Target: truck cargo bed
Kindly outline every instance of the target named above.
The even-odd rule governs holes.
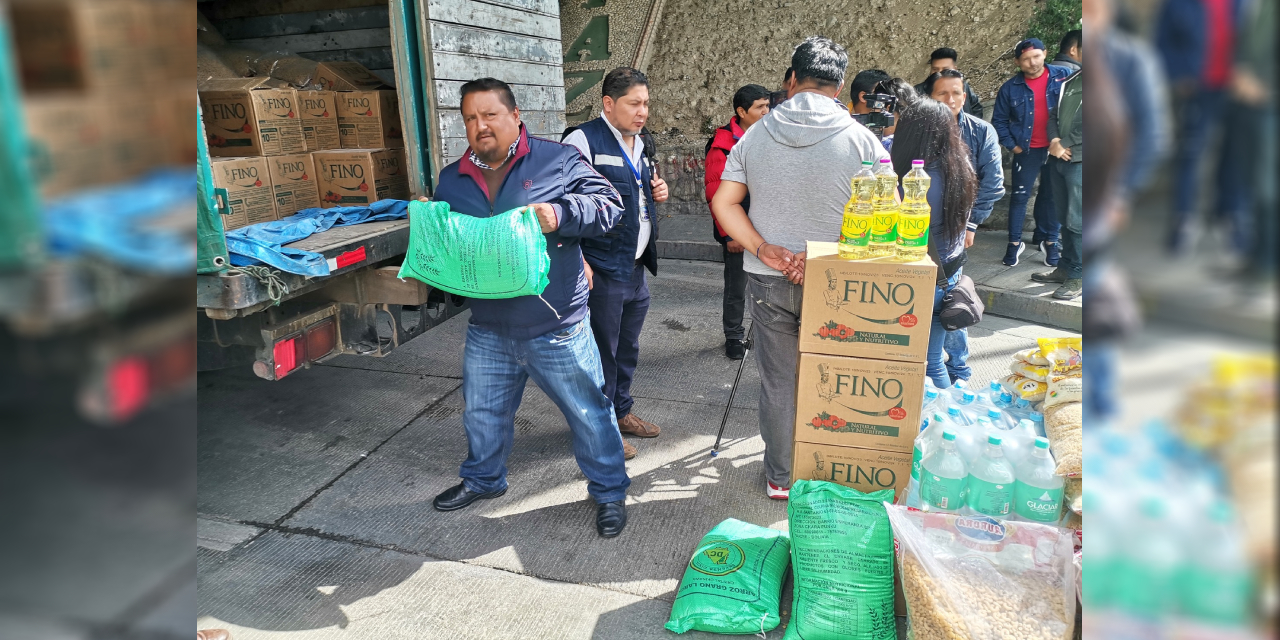
[[[320,253],[329,261],[331,272],[327,277],[311,277],[280,272],[280,277],[287,289],[284,300],[313,290],[323,285],[327,278],[346,273],[401,255],[407,250],[409,234],[409,220],[371,222],[330,229],[284,246],[289,248]],[[249,310],[272,303],[265,286],[254,277],[241,273],[223,272],[218,274],[200,275],[197,279],[197,308],[225,311]]]

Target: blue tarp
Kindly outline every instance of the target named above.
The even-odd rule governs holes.
[[[45,207],[43,219],[51,252],[57,256],[94,255],[126,267],[167,274],[183,274],[193,272],[196,259],[196,246],[190,230],[148,225],[152,220],[170,214],[179,207],[190,207],[196,196],[197,182],[191,168],[159,170],[133,181],[83,191],[52,201]]]
[[[407,216],[408,201],[387,199],[376,202],[367,207],[310,208],[279,220],[251,225],[226,232],[226,241],[232,266],[266,264],[285,272],[308,276],[327,276],[330,272],[324,256],[317,253],[287,248],[283,245],[307,238],[313,234],[333,228],[368,222],[401,219]]]

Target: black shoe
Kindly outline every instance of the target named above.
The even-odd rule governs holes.
[[[437,495],[433,502],[434,508],[439,511],[451,511],[461,509],[480,499],[490,499],[499,497],[505,494],[506,488],[496,492],[482,493],[473,492],[466,488],[465,483],[461,483]]]
[[[741,360],[745,358],[746,348],[742,340],[734,339],[727,339],[725,345],[725,356],[732,360]]]
[[[602,537],[609,538],[618,536],[625,527],[627,520],[625,501],[616,501],[598,505],[596,524],[598,534]]]
[[[1031,280],[1036,282],[1050,284],[1057,284],[1064,283],[1067,279],[1065,270],[1059,267],[1049,272],[1032,273]]]

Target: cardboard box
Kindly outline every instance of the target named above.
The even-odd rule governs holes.
[[[33,175],[41,194],[47,198],[109,181],[113,178],[106,172],[108,149],[106,120],[101,104],[78,95],[47,94],[29,97],[24,100],[23,108]]]
[[[255,157],[253,158],[217,159],[211,162],[213,181],[215,188],[227,189],[227,204],[229,213],[224,216],[224,230],[277,219],[273,189],[269,173],[267,158]]]
[[[907,488],[910,479],[911,453],[892,452],[795,441],[793,448],[792,482],[800,480],[819,480],[838,483],[865,493],[893,488],[896,502]]]
[[[803,353],[799,357],[797,382],[795,439],[800,441],[911,453],[920,423],[926,364]]]
[[[197,94],[188,81],[178,86],[172,86],[161,98],[164,108],[168,110],[173,121],[174,136],[169,140],[172,161],[177,164],[194,165],[199,151],[197,139],[199,135],[196,121],[199,103]]]
[[[141,90],[137,91],[113,91],[96,100],[102,103],[105,120],[110,123],[105,132],[108,151],[107,164],[113,180],[127,180],[136,177],[157,166],[169,164],[174,147],[168,142],[176,133],[176,124],[170,111],[158,97],[160,90]]]
[[[364,206],[383,199],[409,199],[409,190],[402,149],[370,149],[366,150],[336,150],[316,152],[312,154],[320,180],[318,184],[321,202],[323,207],[348,206]]]
[[[136,3],[125,0],[50,0],[42,2],[13,2],[8,7],[12,21],[12,32],[24,89],[29,92],[72,90],[80,91],[136,83],[146,63],[144,53],[151,31]]]
[[[309,151],[317,151],[341,148],[336,98],[336,93],[328,91],[298,91],[298,98],[305,140]]]
[[[289,156],[275,156],[268,158],[269,172],[274,189],[276,210],[279,218],[287,217],[303,209],[321,207],[317,184],[317,177],[312,157],[309,153]]]
[[[364,91],[391,88],[384,81],[358,62],[335,61],[320,63],[317,67],[312,83],[325,91]]]
[[[799,351],[806,352],[925,363],[927,352],[938,269],[928,257],[916,262],[904,263],[886,259],[856,261],[840,259],[834,242],[809,242],[807,248],[804,295],[802,304]]]
[[[286,88],[269,88],[261,78],[244,79],[215,79],[204,82],[199,91],[199,95],[210,155],[214,157],[235,157],[291,155],[307,152],[301,119],[298,114],[296,90]]]
[[[404,142],[396,92],[392,90],[336,92],[338,122],[341,146],[346,149],[403,148]]]

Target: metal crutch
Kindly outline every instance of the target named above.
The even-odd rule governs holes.
[[[748,331],[744,345],[744,356],[740,364],[718,432],[716,440],[710,452],[711,457],[716,457],[721,444],[722,437],[728,420],[734,398],[748,357],[752,346],[752,337],[756,323],[753,321]]]

